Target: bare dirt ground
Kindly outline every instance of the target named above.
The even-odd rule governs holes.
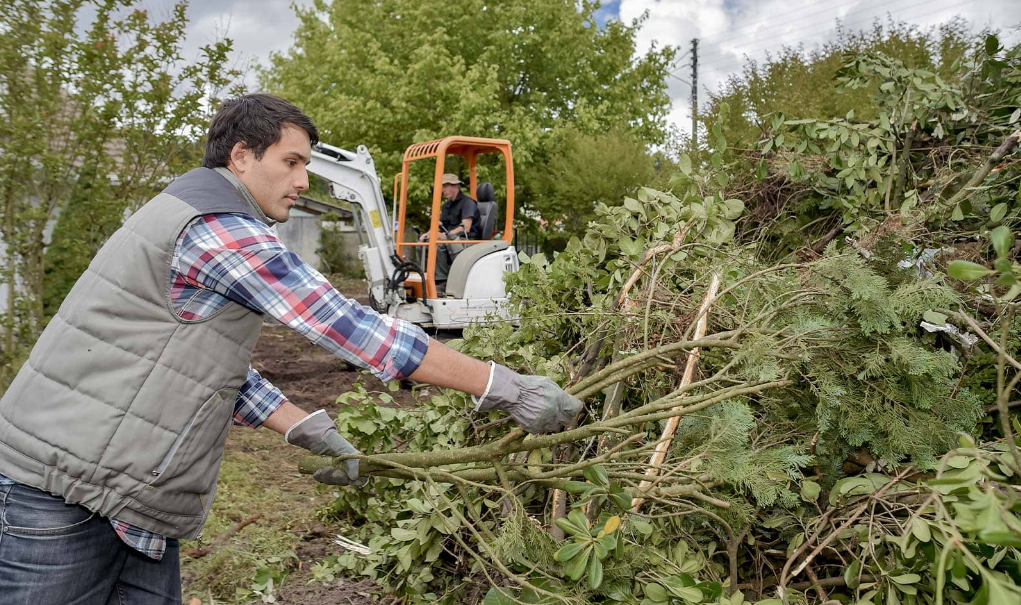
[[[327,605],[360,605],[378,602],[382,596],[372,581],[340,578],[326,584],[313,579],[313,564],[341,549],[332,542],[337,529],[315,515],[332,500],[331,491],[319,491],[311,478],[297,473],[297,463],[305,451],[285,443],[280,435],[264,429],[233,428],[228,439],[214,506],[202,540],[182,543],[182,575],[186,605],[262,602]],[[309,412],[325,408],[333,417],[338,407],[334,399],[360,380],[368,390],[386,390],[383,384],[281,325],[266,324],[254,352],[252,366],[282,390],[292,403]],[[260,569],[269,569],[280,577],[268,599],[253,594],[251,589],[260,587],[256,579]],[[408,389],[392,393],[398,405],[413,405],[413,398]],[[337,284],[342,292],[364,292],[364,284]],[[197,553],[194,549],[213,546],[208,554]],[[238,530],[244,521],[252,521]]]

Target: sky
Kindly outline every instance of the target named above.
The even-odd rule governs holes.
[[[884,22],[889,17],[925,28],[947,22],[956,16],[964,17],[975,29],[998,28],[1004,41],[1021,42],[1021,0],[614,0],[603,3],[596,16],[600,24],[616,18],[628,24],[644,17],[637,38],[639,53],[669,45],[678,47],[682,56],[690,47],[692,38],[699,38],[699,93],[704,100],[706,91],[717,89],[730,73],[739,72],[745,59],[762,60],[770,50],[774,52],[783,45],[801,47],[807,51],[834,37],[839,23],[847,30],[869,29],[876,19]],[[291,5],[310,6],[313,0],[193,0],[188,10],[189,26],[184,50],[187,58],[196,58],[199,47],[225,35],[233,39],[239,67],[267,64],[270,53],[287,51],[298,22]],[[669,93],[674,104],[667,120],[684,133],[690,129],[691,97],[689,54],[679,59],[669,80]],[[166,16],[174,0],[141,0],[138,5],[150,10],[154,17]],[[246,84],[252,89],[258,87],[254,69],[249,69]]]

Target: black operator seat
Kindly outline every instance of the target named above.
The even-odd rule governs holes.
[[[476,192],[477,202],[480,215],[481,230],[480,239],[484,240],[488,240],[492,239],[493,234],[498,212],[493,185],[487,182],[477,184]]]

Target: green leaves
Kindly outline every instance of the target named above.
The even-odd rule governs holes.
[[[820,494],[821,488],[819,484],[811,480],[804,480],[801,485],[801,498],[807,502],[816,502]]]
[[[582,549],[579,553],[572,558],[568,560],[564,567],[564,573],[571,579],[576,581],[582,578],[585,573],[589,559],[592,554],[592,550],[589,546]]]
[[[959,260],[954,260],[948,263],[947,270],[948,274],[952,277],[964,281],[973,281],[986,276],[994,272],[994,271],[983,266],[969,261]]]
[[[681,172],[686,176],[690,176],[692,171],[692,164],[690,158],[687,154],[680,154],[678,158],[678,167]]]
[[[727,199],[719,203],[720,215],[724,218],[730,220],[735,220],[741,216],[745,208],[744,202],[738,199]]]
[[[596,487],[590,483],[577,481],[568,481],[563,484],[563,489],[568,493],[577,495],[586,493],[594,489]]]
[[[996,253],[999,258],[1005,258],[1009,253],[1014,241],[1014,237],[1010,229],[1006,226],[1001,225],[993,229],[989,236]]]
[[[569,513],[567,517],[560,518],[556,520],[556,525],[561,529],[570,535],[589,538],[588,522],[581,510],[575,509]]]
[[[984,44],[984,49],[987,55],[994,55],[999,51],[1000,47],[1000,43],[997,36],[993,34],[989,34],[985,39]]]
[[[651,583],[644,586],[645,595],[651,600],[656,603],[664,603],[668,601],[669,597],[665,588],[659,584],[655,583]]]
[[[688,574],[663,576],[659,582],[651,582],[643,585],[643,591],[648,602],[654,604],[680,603],[693,604],[700,603],[707,599],[719,599],[722,595],[722,589],[718,583],[711,583],[707,582],[699,584]],[[744,600],[739,598],[735,600],[726,602],[740,604]]]
[[[418,533],[415,531],[395,527],[391,529],[391,536],[398,541],[410,541],[418,538]]]
[[[5,183],[19,183],[6,195],[2,210],[5,242],[4,283],[34,284],[31,288],[11,287],[6,295],[21,312],[4,314],[8,337],[0,373],[3,389],[38,335],[103,244],[128,216],[173,178],[200,164],[199,144],[208,129],[211,111],[239,80],[239,71],[230,68],[230,42],[214,34],[211,42],[185,52],[184,41],[190,26],[185,10],[144,11],[121,0],[51,0],[44,3],[4,2],[2,6],[3,39],[0,43],[0,115],[4,116],[0,133],[0,170]],[[44,229],[52,229],[52,237],[37,236]]]
[[[964,281],[973,281],[995,273],[999,273],[995,284],[999,286],[1009,287],[1009,290],[999,299],[1005,302],[1012,300],[1021,293],[1021,282],[1018,278],[1019,268],[1009,259],[1014,243],[1014,236],[1010,228],[1004,224],[996,227],[989,232],[989,238],[997,258],[993,263],[993,270],[979,264],[962,260],[954,260],[948,263],[947,271],[950,276]]]
[[[631,507],[633,499],[629,492],[625,491],[622,487],[615,483],[611,488],[609,495],[610,500],[616,507],[622,511],[628,511]]]
[[[632,517],[629,521],[629,525],[640,534],[645,535],[650,535],[653,531],[653,526],[646,521],[635,517]]]
[[[916,516],[911,522],[910,529],[911,535],[912,535],[921,542],[926,543],[931,540],[931,532],[929,528],[929,524],[924,520]]]
[[[588,579],[589,587],[594,590],[599,588],[603,580],[603,569],[601,561],[598,557],[592,557],[588,566]]]
[[[584,543],[574,542],[567,543],[558,550],[555,555],[555,560],[562,562],[568,561],[577,556],[585,547]]]
[[[621,252],[627,256],[638,256],[644,252],[644,244],[639,240],[634,240],[626,236],[622,236],[617,242]]]
[[[609,479],[604,467],[600,465],[595,465],[584,468],[583,475],[591,482],[601,487],[605,487],[609,486]]]
[[[573,580],[578,581],[587,572],[589,587],[594,590],[603,583],[603,567],[602,562],[610,553],[618,543],[617,531],[622,524],[619,516],[609,516],[598,530],[589,529],[588,522],[582,510],[575,508],[565,518],[557,519],[557,526],[573,536],[574,540],[563,545],[554,556],[555,560],[564,563],[564,573]]]
[[[920,575],[912,573],[895,576],[891,576],[890,579],[894,583],[902,585],[906,585],[918,583],[921,579]]]
[[[634,213],[641,213],[643,209],[642,205],[639,201],[634,199],[630,197],[625,197],[623,203],[624,207]]]

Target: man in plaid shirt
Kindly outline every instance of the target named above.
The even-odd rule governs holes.
[[[528,432],[558,431],[578,414],[582,405],[546,378],[522,376],[502,366],[469,358],[431,339],[416,325],[377,313],[342,296],[319,273],[282,245],[270,226],[287,220],[298,194],[309,187],[305,166],[318,135],[311,121],[293,105],[270,95],[250,95],[226,102],[212,121],[203,164],[232,183],[251,204],[250,211],[200,213],[177,236],[168,277],[169,305],[177,321],[201,323],[236,305],[270,316],[347,361],[368,369],[383,381],[406,378],[472,393],[478,410],[504,409]],[[171,534],[117,519],[116,513],[107,519],[77,500],[48,493],[43,486],[12,480],[0,457],[0,602],[40,605],[51,603],[180,603],[178,537]],[[334,456],[360,453],[340,435],[323,409],[309,415],[287,401],[283,394],[249,365],[245,381],[239,385],[233,407],[233,424],[268,428],[284,435],[287,442],[319,454]],[[348,460],[343,468],[320,469],[313,478],[327,484],[362,486],[357,460]],[[0,417],[8,414],[32,403],[5,399],[0,404]]]

